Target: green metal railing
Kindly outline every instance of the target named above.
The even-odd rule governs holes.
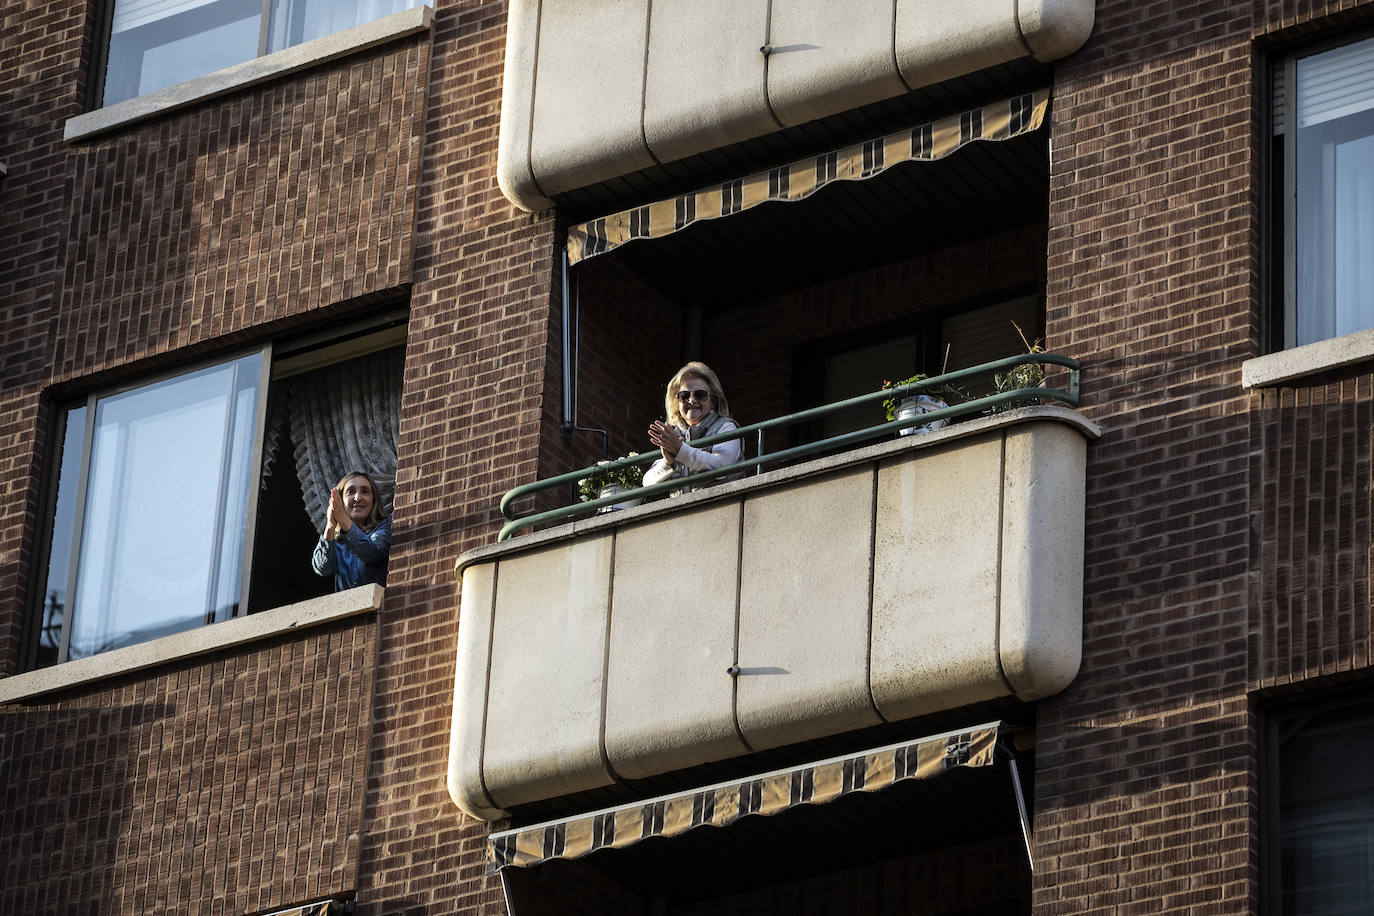
[[[1079,402],[1079,364],[1075,359],[1050,353],[1029,353],[881,390],[759,422],[691,442],[697,448],[757,433],[757,455],[721,468],[691,474],[690,482],[679,478],[517,518],[512,507],[513,501],[546,489],[575,483],[593,474],[627,467],[649,465],[662,454],[656,449],[518,486],[505,493],[500,502],[500,512],[508,521],[499,532],[498,541],[505,541],[522,528],[581,515],[631,499],[652,497],[723,476],[734,476],[751,468],[789,461],[891,435],[903,429],[1013,406],[1027,402],[1056,401],[1075,407]],[[1040,387],[1019,388],[973,399],[905,419],[899,419],[774,452],[766,452],[765,432],[815,419],[852,406],[943,390],[979,377],[985,377],[1029,364],[1053,365],[1068,368],[1068,390]]]

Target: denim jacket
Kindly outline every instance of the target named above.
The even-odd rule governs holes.
[[[369,532],[364,532],[359,524],[355,524],[347,531],[340,531],[337,541],[331,542],[320,536],[312,557],[312,566],[316,574],[323,576],[333,575],[336,592],[367,584],[386,585],[387,565],[392,529],[392,519],[388,517]]]

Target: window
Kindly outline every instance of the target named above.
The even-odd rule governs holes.
[[[113,0],[101,105],[108,105],[170,86],[257,57],[374,20],[417,4],[412,0]]]
[[[1267,745],[1265,791],[1267,869],[1263,869],[1268,913],[1286,916],[1341,916],[1374,912],[1374,770],[1368,763],[1374,753],[1374,698],[1367,690],[1317,704],[1307,703],[1284,706],[1268,717],[1266,729]]]
[[[323,520],[328,490],[344,472],[359,468],[375,476],[388,511],[394,472],[404,322],[330,342],[270,347],[117,390],[96,392],[59,412],[57,436],[61,452],[40,560],[46,565],[29,660],[34,667],[84,657],[329,592],[333,582],[313,575],[308,561]],[[360,443],[356,429],[371,430]]]
[[[1374,327],[1374,260],[1367,256],[1374,248],[1374,36],[1333,46],[1328,45],[1289,56],[1274,71],[1274,94],[1272,191],[1283,203],[1271,209],[1271,256],[1280,270],[1272,293],[1274,325],[1271,348],[1297,346]]]
[[[800,348],[794,358],[795,409],[805,409],[875,391],[886,379],[901,380],[922,371],[928,375],[968,368],[1027,351],[1017,327],[1032,341],[1041,336],[1043,313],[1038,294],[1028,294],[984,304],[960,307],[942,316],[918,316],[817,341]],[[805,431],[807,438],[817,439],[863,429],[883,420],[875,405],[860,405],[828,415]],[[971,395],[982,396],[992,390],[976,384],[966,386]]]

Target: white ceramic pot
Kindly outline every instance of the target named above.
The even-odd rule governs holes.
[[[901,420],[910,419],[948,406],[944,400],[925,394],[905,398],[900,401],[896,413],[896,419]],[[923,425],[912,426],[900,430],[900,435],[907,436],[937,430],[948,425],[948,419],[939,419]]]
[[[600,507],[597,511],[599,515],[612,511],[636,507],[643,502],[642,498],[635,498]],[[599,492],[599,497],[605,497],[624,492],[630,489],[620,484],[611,484],[602,488]]]

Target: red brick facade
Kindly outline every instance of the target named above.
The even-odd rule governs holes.
[[[376,625],[368,618],[313,630],[307,636],[279,638],[205,661],[193,660],[9,708],[0,714],[4,773],[0,834],[7,838],[0,880],[0,910],[10,913],[176,913],[193,904],[210,912],[247,913],[319,898],[356,883],[376,650]]]
[[[0,16],[0,159],[9,170],[0,187],[0,480],[0,678],[18,672],[52,412],[64,398],[405,303],[409,310],[390,578],[381,612],[0,708],[0,912],[258,913],[335,895],[356,897],[360,913],[505,913],[499,882],[483,872],[487,826],[461,815],[445,789],[459,599],[454,560],[495,537],[499,496],[509,487],[598,459],[597,433],[563,434],[558,216],[519,212],[499,193],[495,168],[508,8],[499,0],[438,3],[431,31],[74,143],[61,139],[64,120],[81,112],[97,4],[14,2]],[[1033,913],[1258,913],[1260,894],[1258,713],[1270,697],[1357,679],[1371,670],[1374,381],[1367,364],[1271,389],[1243,389],[1240,363],[1263,352],[1265,60],[1295,42],[1374,24],[1374,0],[1323,3],[1100,0],[1088,45],[1054,67],[1048,221],[706,316],[699,352],[684,352],[688,308],[610,255],[581,269],[578,424],[608,430],[611,456],[645,448],[644,424],[661,413],[662,385],[686,356],[712,363],[745,422],[792,410],[793,351],[832,335],[1025,289],[1044,290],[1046,346],[1083,363],[1083,412],[1105,431],[1089,450],[1082,671],[1066,692],[1036,704]],[[933,883],[1019,851],[995,843],[971,856],[912,858],[746,894],[701,912],[945,912]],[[633,903],[613,886],[561,910],[583,912],[588,899]],[[995,885],[977,903],[1026,893]]]

